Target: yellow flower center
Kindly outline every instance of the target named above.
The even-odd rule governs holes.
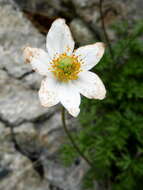
[[[78,60],[78,57],[74,55],[70,55],[70,56],[65,53],[62,54],[58,57],[54,59],[51,63],[51,67],[50,69],[56,78],[61,81],[66,82],[70,80],[76,80],[78,77],[78,75],[81,70],[81,66],[82,62]]]

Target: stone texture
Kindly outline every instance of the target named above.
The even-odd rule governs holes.
[[[62,17],[66,18],[68,22],[71,21],[75,23],[75,19],[80,19],[86,23],[87,25],[88,23],[88,28],[85,29],[84,26],[80,33],[84,32],[83,33],[88,30],[92,30],[92,31],[97,38],[97,40],[99,40],[104,39],[103,34],[101,28],[101,22],[99,8],[99,0],[52,0],[46,1],[48,0],[41,0],[39,3],[39,0],[15,0],[19,5],[22,9],[26,10],[31,12],[32,9],[33,14],[37,14],[46,16],[49,20],[49,21],[53,20],[58,17]],[[111,24],[116,23],[116,21],[121,20],[126,20],[133,21],[131,20],[141,19],[143,15],[142,6],[143,8],[143,1],[141,0],[136,0],[132,1],[128,0],[121,0],[117,1],[113,0],[106,0],[103,4],[103,12],[105,23],[108,29],[109,36],[113,41],[115,38],[113,33],[110,29]],[[75,29],[72,31],[77,31],[74,33],[74,37],[80,44],[79,39],[79,33],[77,32],[78,28],[77,27],[79,26],[74,26]],[[86,39],[90,38],[90,32]],[[84,42],[88,42],[88,40]]]
[[[1,107],[0,111],[0,115],[1,119],[2,119],[10,124],[15,125],[17,125],[25,121],[32,121],[43,115],[46,117],[53,113],[53,108],[49,109],[45,108],[41,106],[38,98],[38,94],[37,92],[25,87],[20,81],[13,79],[12,79],[8,76],[7,75],[5,71],[0,71],[0,86],[2,90],[0,93],[0,107]]]
[[[49,162],[49,164],[48,165],[45,161],[45,168],[44,166],[45,172],[45,174],[48,174],[49,171],[50,175],[47,175],[45,176],[48,181],[53,183],[51,184],[55,185],[53,186],[59,187],[64,190],[79,190],[81,187],[81,181],[85,173],[88,169],[88,167],[86,163],[84,162],[82,162],[77,166],[74,165],[69,168],[63,168],[60,163],[55,163]]]
[[[87,0],[72,0],[74,4],[75,4],[77,8],[81,8],[90,7],[94,5],[96,3],[98,3],[98,0],[89,0],[91,1]]]
[[[29,11],[27,12],[39,13],[39,14],[48,16],[50,18],[62,16],[60,15],[63,14],[63,16],[69,18],[67,17],[72,18],[75,13],[73,9],[71,9],[72,3],[70,0],[39,0],[41,1],[37,0],[30,1],[26,0],[15,0],[16,3],[23,9]]]
[[[43,142],[47,143],[48,141],[48,154],[51,155],[57,155],[58,152],[61,146],[65,141],[66,136],[63,130],[61,118],[61,114],[60,112],[56,112],[50,119],[42,122],[38,124],[35,123],[35,127],[38,132],[42,138]],[[77,119],[69,117],[66,122],[68,127],[70,131],[77,130],[79,129],[79,122],[78,124]]]
[[[62,144],[66,142],[66,137],[61,126],[61,117],[58,106],[48,109],[41,106],[39,102],[38,93],[37,93],[41,83],[42,77],[36,73],[32,72],[30,65],[24,64],[22,56],[22,48],[28,44],[32,46],[43,48],[45,43],[45,37],[37,31],[32,24],[22,13],[12,0],[0,0],[0,27],[0,52],[0,90],[0,137],[0,190],[42,190],[40,189],[49,190],[80,190],[82,177],[88,168],[86,164],[81,163],[78,166],[74,164],[69,168],[65,168],[59,161],[59,149]],[[68,118],[68,124],[71,130],[75,130],[77,126],[77,122],[69,117]],[[19,146],[14,146],[13,144],[10,127],[14,127],[15,138]],[[57,11],[59,5],[57,4]]]
[[[38,33],[38,32],[27,19],[23,17],[23,14],[19,11],[17,7],[13,6],[9,3],[5,3],[4,8],[1,5],[4,1],[0,2],[0,26],[1,26],[0,31],[0,52],[1,56],[0,57],[0,61],[1,63],[0,68],[5,68],[8,72],[11,75],[15,77],[20,77],[26,73],[31,71],[31,67],[28,66],[30,65],[23,64],[22,50],[25,46],[29,44],[29,45],[37,47],[43,47],[45,39],[44,39],[42,35]]]
[[[22,82],[27,86],[30,88],[35,89],[39,89],[41,85],[41,82],[43,78],[44,77],[34,72],[32,73],[30,73],[22,78]]]
[[[32,163],[27,157],[21,154],[17,151],[15,149],[12,142],[11,141],[11,137],[10,132],[6,127],[3,131],[2,135],[0,135],[0,190],[28,190],[26,189],[35,190],[39,190],[41,189],[50,190],[48,181],[43,180],[43,182],[40,178],[39,175],[35,170],[33,165],[37,163]],[[2,126],[0,123],[0,131],[2,130]],[[32,134],[31,132],[28,134]]]
[[[5,124],[1,122],[0,123],[0,134],[4,134],[3,133],[5,130]]]
[[[125,7],[127,11],[128,15],[129,18],[132,19],[136,20],[138,19],[142,19],[143,15],[143,10],[142,12],[143,8],[143,1],[141,0],[129,1],[131,0],[121,0],[121,2],[125,4]]]
[[[48,133],[44,132],[40,125],[38,130],[38,124],[28,123],[23,124],[15,128],[14,129],[15,138],[20,148],[24,153],[20,154],[18,150],[16,151],[11,140],[11,133],[9,128],[5,128],[5,126],[0,123],[0,131],[3,131],[3,135],[0,136],[0,179],[4,179],[0,181],[0,189],[9,190],[34,190],[34,189],[38,190],[42,189],[46,190],[50,190],[54,188],[57,190],[61,189],[62,190],[80,190],[81,184],[82,179],[85,173],[88,169],[88,165],[82,160],[78,165],[73,164],[72,166],[65,168],[59,160],[58,155],[49,148],[49,136],[53,133],[53,137],[55,136],[54,140],[61,145],[64,141],[64,137],[61,143],[58,138],[54,134],[56,134],[56,126],[50,130],[48,128]],[[37,167],[35,168],[36,164],[40,165],[43,169],[44,180],[40,176],[42,171],[37,171]],[[53,116],[52,121],[49,123],[52,124],[53,120],[59,118],[60,114],[56,114],[56,116]],[[52,147],[53,146],[57,147],[57,145],[53,143]],[[35,158],[34,162],[30,160]],[[6,185],[9,183],[11,185]]]
[[[71,30],[76,42],[79,44],[77,45],[85,45],[93,43],[95,43],[96,39],[95,41],[95,37],[94,34],[82,20],[78,19],[73,19],[71,23],[70,22],[70,26]]]

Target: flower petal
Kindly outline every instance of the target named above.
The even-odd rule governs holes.
[[[24,50],[24,58],[26,63],[30,63],[32,66],[33,70],[34,70],[40,74],[43,75],[48,75],[46,74],[50,71],[48,70],[50,66],[49,62],[50,64],[50,59],[48,55],[44,50],[36,48],[26,47]]]
[[[76,88],[73,87],[71,83],[62,83],[60,87],[60,94],[59,92],[60,97],[60,101],[61,103],[68,111],[73,117],[77,117],[77,115],[78,115],[80,111],[79,107],[80,103],[80,95],[78,91],[77,92]]]
[[[97,64],[100,60],[104,53],[105,46],[104,43],[101,43],[99,42],[92,45],[89,45],[81,47],[76,50],[75,50],[74,54],[80,58],[83,62],[82,67],[83,70],[89,70]]]
[[[106,90],[103,83],[99,77],[94,73],[89,71],[84,71],[86,72],[82,72],[79,74],[79,78],[75,81],[74,80],[74,84],[77,88],[81,94],[90,99],[100,99],[100,100],[104,99],[106,94]]]
[[[49,76],[44,80],[42,81],[40,90],[39,91],[39,95],[40,101],[42,105],[42,106],[46,107],[50,107],[55,105],[59,103],[59,97],[57,92],[58,88],[58,84],[55,79]]]
[[[51,58],[53,58],[57,53],[58,55],[66,52],[70,54],[73,52],[74,46],[74,41],[71,34],[69,27],[65,24],[65,20],[63,19],[58,19],[54,21],[47,35],[47,40],[46,44],[48,52]]]

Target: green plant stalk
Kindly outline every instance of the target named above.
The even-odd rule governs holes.
[[[90,160],[89,160],[79,148],[75,142],[71,134],[70,133],[70,132],[67,127],[66,123],[65,114],[65,109],[66,108],[62,107],[62,113],[61,114],[62,118],[62,122],[64,130],[68,137],[71,142],[71,143],[74,148],[82,158],[86,161],[88,165],[92,168],[94,167]]]

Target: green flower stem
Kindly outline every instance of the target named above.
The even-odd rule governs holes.
[[[90,160],[89,160],[79,148],[75,142],[71,134],[70,133],[70,132],[67,127],[66,123],[65,114],[65,109],[66,108],[62,107],[62,116],[61,114],[62,118],[62,122],[64,130],[68,137],[71,142],[71,143],[74,148],[78,153],[88,164],[92,169],[94,167]]]

